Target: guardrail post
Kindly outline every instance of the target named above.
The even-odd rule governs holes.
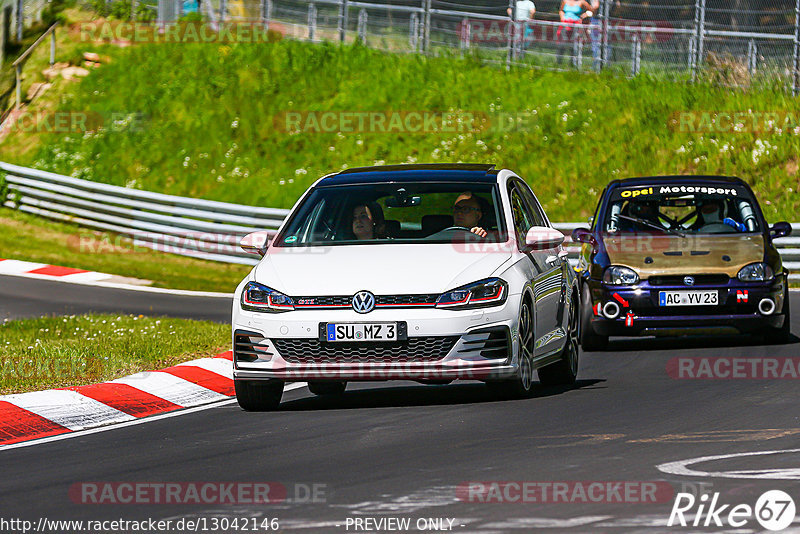
[[[632,46],[632,66],[631,73],[634,77],[638,75],[640,70],[641,48],[641,44],[640,37],[638,33],[633,35]]]
[[[410,14],[409,25],[409,46],[414,52],[418,51],[419,41],[419,15],[416,11]]]
[[[357,26],[357,37],[361,42],[362,44],[366,44],[368,15],[366,9],[362,8],[359,12]]]
[[[262,23],[265,31],[268,31],[271,17],[272,4],[271,0],[261,0],[261,13]]]
[[[470,28],[469,19],[465,17],[462,19],[461,26],[461,31],[460,48],[462,51],[468,49],[470,46]]]
[[[793,95],[796,97],[800,91],[800,0],[796,0],[795,7],[794,43],[793,50]]]
[[[226,16],[227,12],[227,4],[226,0],[220,0],[220,9],[219,7],[220,13],[219,17],[220,21],[220,24],[224,23],[225,21]]]
[[[316,28],[317,14],[317,10],[315,5],[313,2],[308,5],[308,21],[307,19],[308,27],[308,39],[312,41],[315,39]]]
[[[613,0],[605,0],[601,6],[602,28],[602,34],[601,41],[602,39],[601,52],[601,69],[607,68],[610,58],[609,37],[609,33],[610,11]]]
[[[183,1],[181,0],[175,0],[175,6],[176,20],[180,18],[183,14]]]
[[[348,23],[349,7],[349,0],[341,0],[339,18],[338,22],[339,24],[339,28],[340,42],[344,43],[346,39],[346,35]]]
[[[582,68],[583,35],[583,25],[576,25],[573,35],[573,55],[572,62],[574,67],[579,70]]]

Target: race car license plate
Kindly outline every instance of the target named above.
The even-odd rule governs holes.
[[[661,291],[659,297],[659,306],[707,306],[718,305],[719,301],[719,296],[717,290],[696,291]]]
[[[397,323],[328,323],[326,326],[326,340],[329,342],[350,342],[373,341],[394,341],[398,340],[398,332]]]

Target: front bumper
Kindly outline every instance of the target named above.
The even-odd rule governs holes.
[[[591,326],[595,333],[606,336],[669,335],[732,333],[750,333],[760,331],[765,327],[778,328],[782,326],[784,318],[782,314],[786,279],[782,276],[772,281],[763,283],[744,283],[732,278],[726,284],[686,286],[682,285],[651,285],[647,279],[633,286],[614,286],[595,280],[588,281],[593,307]],[[659,295],[661,291],[687,291],[692,290],[717,290],[719,304],[706,306],[659,306]],[[619,307],[619,316],[614,319],[607,318],[601,309],[609,302],[615,302]],[[759,302],[763,299],[771,299],[775,305],[775,311],[768,316],[759,311]]]
[[[519,301],[520,295],[511,295],[502,306],[474,310],[412,309],[394,309],[376,310],[368,314],[359,314],[351,310],[298,310],[277,314],[258,313],[237,309],[234,314],[234,378],[241,380],[261,380],[278,379],[288,381],[326,380],[375,381],[402,379],[424,381],[475,380],[495,380],[513,377],[517,373],[516,334],[518,316],[512,303]],[[408,342],[338,343],[327,343],[320,335],[320,325],[326,323],[357,323],[362,322],[405,322]],[[249,354],[243,336],[257,343],[257,358]],[[481,351],[481,339],[489,339],[491,331],[493,351]],[[424,348],[435,346],[441,348],[441,353],[425,353]],[[425,340],[442,340],[446,338],[453,342],[425,344]],[[502,331],[505,342],[498,341]]]

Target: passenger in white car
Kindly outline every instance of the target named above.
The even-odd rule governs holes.
[[[388,236],[386,234],[385,221],[381,207],[376,202],[369,202],[355,205],[352,214],[352,231],[356,240],[384,239]]]

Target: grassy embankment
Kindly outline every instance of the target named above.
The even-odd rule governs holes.
[[[754,186],[769,220],[796,220],[800,207],[798,165],[800,101],[773,89],[743,92],[706,85],[677,84],[641,77],[633,80],[605,75],[498,69],[469,58],[385,54],[357,46],[319,45],[284,40],[276,43],[183,43],[139,45],[124,49],[96,45],[93,50],[112,56],[112,60],[79,83],[63,87],[61,111],[93,111],[105,116],[120,112],[145,119],[134,126],[120,126],[84,133],[26,133],[0,144],[1,159],[102,182],[189,196],[274,207],[288,207],[319,175],[347,167],[397,162],[491,162],[517,170],[534,187],[552,220],[584,220],[592,212],[598,194],[609,180],[627,176],[672,173],[732,174],[742,176]],[[481,131],[302,131],[293,134],[286,121],[286,111],[313,112],[451,111],[489,117],[490,124]],[[748,110],[794,114],[794,123],[774,131],[682,132],[676,112],[739,112]],[[125,259],[106,268],[132,277]],[[518,119],[513,127],[498,118],[502,112]],[[86,267],[77,256],[72,263]]]
[[[182,319],[105,315],[80,315],[8,321],[0,324],[0,395],[45,389],[82,385],[110,380],[138,372],[163,368],[185,361],[206,356],[213,356],[230,348],[230,331],[228,325]]]

